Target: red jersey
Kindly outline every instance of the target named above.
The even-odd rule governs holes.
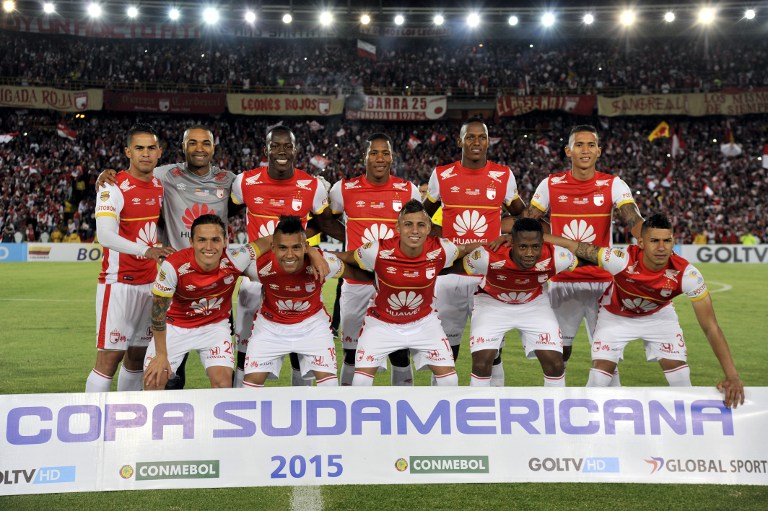
[[[444,237],[456,244],[464,244],[474,242],[488,242],[497,239],[501,233],[501,216],[502,204],[508,205],[519,196],[514,176],[508,167],[490,162],[480,169],[466,169],[458,161],[449,165],[439,166],[434,170],[429,181],[428,198],[434,202],[441,201],[443,206],[442,232]]]
[[[708,293],[703,277],[699,271],[685,259],[675,254],[671,256],[667,266],[657,271],[650,270],[643,263],[643,252],[638,245],[630,245],[626,250],[610,249],[601,249],[599,257],[600,266],[614,275],[614,282],[606,291],[601,300],[601,306],[613,314],[624,316],[643,316],[652,314],[669,305],[674,297],[684,293],[694,301],[704,298]]]
[[[541,256],[532,268],[527,270],[519,267],[510,257],[510,248],[502,246],[494,252],[483,247],[479,247],[464,257],[463,263],[466,271],[469,275],[480,275],[484,276],[479,288],[494,298],[505,303],[514,304],[528,303],[542,294],[544,284],[552,277],[560,272],[574,269],[579,261],[569,250],[544,242]]]
[[[250,241],[273,234],[276,225],[281,215],[291,215],[300,216],[305,227],[310,213],[314,215],[319,214],[327,207],[328,201],[325,189],[316,178],[298,169],[294,169],[294,176],[285,180],[277,180],[270,178],[265,167],[261,167],[244,172],[237,176],[233,182],[231,198],[237,204],[246,204],[248,213],[247,217],[248,237]]]
[[[146,182],[135,178],[126,171],[120,171],[116,177],[117,185],[107,185],[99,193],[95,213],[96,218],[103,217],[112,217],[118,221],[118,235],[134,245],[134,253],[120,252],[103,247],[102,269],[99,276],[99,283],[124,283],[136,285],[152,283],[157,274],[157,265],[154,260],[145,258],[141,255],[147,248],[156,246],[158,242],[157,225],[161,210],[163,195],[163,186],[155,177]]]
[[[276,323],[289,324],[299,323],[324,309],[322,298],[322,282],[318,282],[312,274],[308,257],[305,256],[304,265],[297,271],[293,273],[287,273],[281,267],[276,257],[272,252],[268,252],[258,258],[256,264],[257,269],[255,280],[262,282],[263,300],[259,313],[267,319]],[[322,253],[330,268],[329,278],[337,278],[344,272],[344,265],[335,255],[328,253]]]
[[[232,302],[232,296],[238,277],[245,273],[251,276],[255,271],[254,261],[257,254],[252,245],[248,244],[238,248],[229,248],[224,251],[218,267],[206,272],[197,264],[192,247],[171,254],[163,261],[152,290],[153,294],[164,297],[173,297],[171,305],[167,313],[167,321],[179,327],[190,328],[202,326],[229,319]]]
[[[405,203],[412,199],[420,199],[420,193],[414,184],[397,177],[391,176],[386,183],[378,185],[371,183],[364,175],[348,180],[342,180],[334,184],[330,192],[329,201],[333,215],[344,213],[346,220],[346,250],[354,250],[366,243],[392,237],[396,234],[395,227],[399,213]]]
[[[384,322],[401,324],[413,322],[426,316],[431,313],[436,279],[442,269],[452,265],[458,254],[458,247],[447,240],[432,236],[427,237],[422,253],[415,257],[408,257],[400,250],[400,236],[368,243],[356,249],[354,256],[360,267],[375,273],[375,285],[377,289],[373,306],[368,309],[368,314]]]
[[[612,242],[612,210],[628,203],[634,203],[632,192],[623,180],[613,175],[597,172],[592,179],[585,181],[574,179],[571,170],[551,175],[540,183],[530,203],[544,212],[550,211],[551,233],[571,239],[600,246],[610,246]],[[595,266],[585,266],[552,279],[553,281],[594,282],[606,282],[611,280],[611,275]]]

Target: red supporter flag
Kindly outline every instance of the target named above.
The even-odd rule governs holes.
[[[310,160],[310,164],[324,171],[327,166],[332,161],[328,159],[321,155],[314,155]]]
[[[680,135],[675,131],[673,131],[672,139],[671,154],[673,158],[684,153],[687,148],[687,145]]]
[[[762,163],[762,168],[764,169],[768,169],[768,143],[766,144],[765,144],[763,148]]]
[[[410,150],[414,150],[421,142],[416,136],[412,135],[410,135],[407,144],[408,149]]]
[[[376,60],[376,46],[367,42],[357,39],[357,53],[359,57],[367,58],[372,60]]]
[[[705,192],[707,196],[712,197],[714,194],[714,192],[709,185],[705,182],[704,185],[704,192]]]
[[[11,132],[13,133],[8,133],[0,134],[0,143],[5,143],[9,142],[19,134],[18,132]]]
[[[497,144],[501,141],[501,137],[489,137],[489,145],[492,146]]]
[[[545,154],[549,155],[550,153],[549,142],[545,139],[541,139],[536,142],[536,144],[537,148],[543,150]]]
[[[70,140],[76,140],[77,135],[76,131],[70,128],[62,121],[57,124],[57,135],[63,138],[67,138]]]
[[[446,140],[446,136],[436,133],[438,132],[433,132],[431,136],[430,137],[430,143],[432,144],[436,144],[440,142],[442,142]]]

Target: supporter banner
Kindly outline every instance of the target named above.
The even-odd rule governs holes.
[[[376,36],[391,37],[400,37],[427,38],[446,37],[451,35],[451,31],[446,26],[436,27],[391,27],[376,25],[370,25],[366,26],[360,26],[360,34]]]
[[[0,85],[0,107],[50,109],[65,112],[77,112],[89,110],[101,110],[103,103],[103,91],[99,89],[90,89],[74,91],[57,89],[49,87],[10,86]]]
[[[27,248],[25,243],[0,243],[0,262],[24,262],[27,258]]]
[[[598,96],[598,115],[611,117],[615,116],[636,115],[679,115],[694,116],[717,115],[741,115],[759,113],[768,113],[768,90],[763,91],[674,94],[637,95],[626,95],[615,98]]]
[[[178,93],[124,92],[104,91],[104,109],[113,111],[134,112],[192,113],[199,114],[219,114],[225,112],[226,102],[226,94],[208,93]]]
[[[571,113],[577,115],[592,115],[597,101],[597,96],[587,95],[589,96],[502,96],[497,99],[497,111],[499,116],[514,116],[523,115],[536,110],[559,110]]]
[[[747,403],[734,410],[723,407],[720,393],[714,388],[564,388],[410,388],[406,394],[392,386],[351,390],[339,388],[303,389],[284,387],[249,391],[244,389],[23,395],[0,395],[0,419],[5,429],[0,438],[1,480],[0,495],[36,493],[172,488],[339,484],[400,484],[494,482],[576,482],[691,483],[768,485],[768,443],[757,441],[768,428],[768,387],[746,388]]]
[[[235,94],[226,94],[227,109],[233,114],[275,116],[319,116],[340,115],[344,110],[344,97],[330,96],[298,95]]]
[[[34,262],[85,262],[100,261],[102,257],[102,246],[98,244],[76,243],[28,243],[26,257],[27,261]]]
[[[447,110],[447,96],[365,96],[364,106],[359,110],[346,109],[346,118],[352,120],[385,120],[408,121],[434,120],[442,118]]]
[[[764,264],[768,263],[768,244],[754,245],[727,245],[709,244],[707,245],[681,245],[677,247],[680,255],[692,263],[702,262],[705,263],[745,263]]]

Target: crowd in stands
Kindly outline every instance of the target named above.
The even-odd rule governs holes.
[[[662,93],[718,90],[726,87],[751,88],[768,86],[768,40],[763,37],[724,37],[698,41],[695,37],[630,39],[619,38],[575,40],[566,44],[561,41],[495,40],[468,43],[449,40],[379,40],[375,62],[356,55],[356,39],[318,39],[304,45],[291,40],[252,39],[217,36],[195,40],[97,39],[0,31],[0,74],[7,84],[78,86],[93,86],[114,89],[184,91],[277,91],[304,93],[350,94],[364,90],[367,94],[446,94],[459,97],[495,97],[502,94],[588,94],[630,92]]]
[[[660,120],[656,118],[596,118],[561,115],[528,115],[489,123],[491,137],[501,139],[490,148],[489,159],[512,167],[523,199],[528,204],[538,183],[549,174],[569,167],[562,149],[571,126],[591,122],[601,132],[602,155],[597,169],[621,176],[634,191],[642,214],[661,209],[675,219],[677,242],[738,243],[740,236],[750,232],[762,241],[768,240],[768,213],[765,199],[768,195],[768,173],[759,160],[768,137],[764,116],[747,116],[729,120],[721,117],[667,119],[687,146],[683,154],[671,158],[671,140],[663,137],[650,143],[646,138]],[[19,136],[0,144],[0,230],[4,238],[12,232],[17,240],[91,240],[94,235],[95,179],[104,168],[123,169],[127,161],[123,153],[125,132],[136,120],[135,116],[98,113],[69,124],[78,133],[74,141],[56,135],[57,114],[40,111],[5,111],[0,115],[0,133],[19,132]],[[329,118],[322,124],[303,119],[283,121],[296,132],[299,152],[297,166],[332,181],[362,173],[363,141],[368,134],[381,130],[393,138],[396,155],[395,174],[418,183],[426,181],[435,165],[457,160],[461,156],[456,141],[460,124],[444,121],[433,123],[371,123]],[[211,127],[217,139],[216,165],[238,173],[261,165],[266,127],[276,121],[226,115],[216,120],[177,116],[142,117],[160,130],[165,149],[161,162],[182,162],[181,143],[184,128],[199,121]],[[742,151],[740,156],[725,157],[720,147],[729,126]],[[311,157],[322,154],[329,162],[324,170],[310,164]],[[242,216],[232,220],[232,239],[244,228]],[[624,242],[628,233],[617,227],[614,241]]]

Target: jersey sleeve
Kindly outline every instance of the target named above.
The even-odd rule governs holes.
[[[700,300],[707,296],[709,293],[701,273],[695,266],[690,264],[684,269],[681,285],[681,289],[691,300],[696,301]]]
[[[577,257],[571,252],[563,247],[558,246],[554,246],[554,254],[555,272],[558,273],[565,271],[573,271],[576,267],[578,263]]]
[[[226,249],[226,255],[230,260],[237,270],[243,273],[256,259],[258,257],[257,250],[252,244],[249,243],[236,248],[232,247]]]
[[[446,255],[446,258],[444,268],[448,268],[454,263],[457,258],[459,254],[459,250],[457,246],[453,243],[445,238],[441,238],[440,242]]]
[[[337,278],[341,276],[344,271],[344,264],[335,254],[328,252],[323,251],[323,256],[325,260],[329,265],[330,269],[328,276],[328,278]]]
[[[108,249],[127,254],[143,257],[149,246],[145,244],[132,241],[120,236],[119,224],[121,211],[124,205],[124,198],[120,189],[113,185],[106,185],[106,189],[102,190],[99,195],[95,212],[97,237],[100,244]]]
[[[628,185],[621,179],[617,177],[613,180],[612,187],[612,194],[614,207],[618,208],[625,204],[635,202],[632,192]]]
[[[329,203],[328,199],[328,195],[325,188],[323,184],[317,177],[317,187],[315,191],[311,212],[315,215],[319,215],[321,213],[328,207]]]
[[[242,188],[243,178],[244,174],[238,174],[235,178],[232,184],[230,197],[234,203],[239,205],[244,203],[244,200]]]
[[[550,203],[548,181],[549,178],[546,179],[542,180],[535,191],[530,203],[535,207],[543,212],[549,211]]]
[[[161,182],[165,187],[167,182],[168,178],[169,171],[177,165],[164,165],[157,167],[153,170],[153,176]]]
[[[175,269],[172,264],[165,260],[161,265],[152,288],[152,294],[155,295],[168,298],[172,297],[175,293],[178,282],[178,277]]]
[[[515,177],[511,170],[512,169],[507,168],[509,173],[505,195],[504,201],[506,205],[510,205],[515,199],[519,197],[518,187],[517,186]]]
[[[615,248],[605,247],[600,249],[598,257],[598,263],[599,267],[604,269],[613,275],[616,275],[622,272],[630,263],[630,256],[628,252]]]
[[[342,188],[343,182],[338,180],[332,187],[329,193],[329,201],[332,214],[336,215],[343,213],[344,209],[344,200],[342,192]]]
[[[437,173],[435,168],[432,173],[429,180],[428,187],[427,198],[432,202],[437,202],[441,199],[439,183]]]
[[[489,255],[487,251],[484,247],[478,247],[463,258],[463,266],[467,274],[472,275],[487,275],[489,263]]]
[[[354,257],[360,268],[369,271],[373,271],[375,266],[376,259],[379,251],[379,245],[378,240],[364,244],[354,251]]]
[[[421,195],[417,187],[413,182],[409,183],[411,193],[410,200],[417,200],[421,202]]]

